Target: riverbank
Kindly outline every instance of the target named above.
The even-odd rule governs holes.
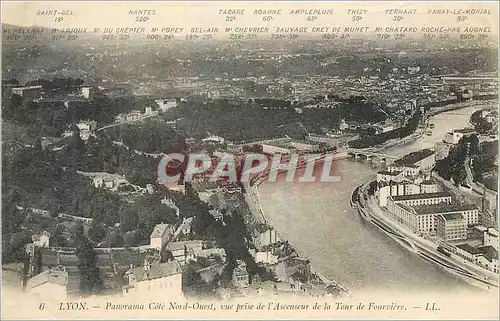
[[[277,231],[280,236],[280,231],[270,224],[266,218],[265,214],[260,203],[259,186],[264,180],[258,180],[252,185],[248,184],[245,188],[246,191],[245,196],[246,201],[251,203],[247,204],[251,210],[253,215],[256,220],[262,222],[271,229]],[[326,285],[331,286],[339,290],[339,296],[352,296],[348,289],[337,281],[330,279],[326,277],[322,274],[309,263],[309,269],[312,274],[312,279],[318,279]],[[309,261],[304,253],[302,253],[291,246],[293,252],[297,254],[297,259]],[[291,245],[287,240],[286,242]]]
[[[485,108],[489,105],[494,105],[496,100],[491,100],[481,101],[474,100],[468,101],[455,102],[445,106],[437,108],[439,110],[433,110],[427,113],[427,119],[423,128],[419,128],[413,133],[408,136],[404,137],[400,139],[391,139],[381,144],[370,147],[364,148],[373,152],[379,152],[386,151],[391,148],[396,148],[400,146],[410,144],[420,139],[425,135],[428,130],[430,117],[432,117],[449,112],[474,107],[478,107]]]
[[[379,207],[376,199],[372,196],[367,195],[366,190],[368,183],[362,185],[354,191],[351,199],[356,199],[360,200],[358,203],[360,214],[366,221],[370,222],[385,234],[394,240],[404,248],[411,253],[417,254],[423,259],[440,267],[445,271],[454,275],[459,278],[476,287],[488,291],[492,290],[494,291],[498,290],[498,275],[457,257],[452,254],[448,257],[439,251],[439,245],[435,239],[416,236],[410,229],[391,219],[385,210]],[[353,194],[358,192],[358,196]]]

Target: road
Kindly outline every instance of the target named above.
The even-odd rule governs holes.
[[[158,116],[158,112],[153,112],[153,113],[143,116],[137,119],[120,122],[116,122],[96,129],[96,132],[98,132],[105,129],[110,128],[117,126],[133,123],[146,119],[150,118],[154,116]]]

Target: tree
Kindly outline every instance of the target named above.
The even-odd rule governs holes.
[[[80,273],[81,280],[80,285],[80,289],[83,294],[98,294],[102,287],[102,280],[100,276],[100,272],[97,266],[97,255],[91,243],[88,239],[84,237],[80,237],[77,244],[76,251],[76,255],[79,261],[78,264],[78,269]]]
[[[68,245],[66,239],[63,234],[65,230],[65,226],[63,224],[59,224],[50,230],[50,236],[51,234],[50,240],[50,244],[51,246],[60,247],[65,247]]]
[[[122,232],[126,232],[134,230],[137,227],[138,223],[138,214],[136,210],[134,208],[124,211],[120,217],[120,228]]]
[[[103,224],[99,223],[98,224],[96,220],[93,220],[91,227],[89,229],[88,233],[89,237],[92,241],[97,242],[101,241],[105,236],[106,234],[106,230]]]
[[[463,166],[459,168],[458,168],[451,176],[455,184],[456,185],[458,186],[465,182],[466,178],[466,172]]]

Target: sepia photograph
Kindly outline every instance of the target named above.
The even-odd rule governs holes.
[[[498,36],[499,3],[495,1],[271,1],[2,1],[1,66],[1,187],[2,319],[267,319],[499,319],[498,219]]]

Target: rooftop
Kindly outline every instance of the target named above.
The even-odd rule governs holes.
[[[396,176],[400,174],[402,172],[400,171],[392,171],[392,172],[384,170],[385,171],[380,171],[376,173],[378,174],[385,175]]]
[[[494,260],[492,259],[498,260],[498,251],[492,246],[482,246],[477,249],[484,255],[484,257],[489,260],[488,261],[492,262]]]
[[[434,193],[424,193],[418,194],[406,195],[392,196],[393,200],[396,201],[414,200],[421,199],[439,198],[442,197],[450,197],[453,195],[449,192],[438,192]]]
[[[470,133],[474,132],[474,129],[472,128],[465,128],[461,129],[457,129],[453,131],[456,133],[464,133],[462,134]]]
[[[477,206],[473,204],[438,204],[434,205],[425,205],[413,206],[413,208],[417,214],[436,214],[440,213],[443,214],[447,214],[456,213],[469,210],[478,210]]]
[[[481,254],[481,251],[477,248],[470,245],[466,243],[462,244],[456,245],[456,247],[464,251],[473,255],[476,255]]]
[[[492,236],[498,237],[498,230],[497,230],[494,228],[488,228],[487,231],[488,234]]]
[[[157,224],[154,229],[150,236],[150,238],[155,238],[162,237],[165,233],[165,232],[170,226],[169,224],[165,224],[161,223],[163,224]]]
[[[156,264],[152,264],[147,272],[144,267],[134,268],[132,271],[135,275],[138,282],[146,280],[161,278],[170,276],[182,273],[179,263],[176,261],[171,261],[169,262]]]
[[[68,277],[68,272],[63,271],[51,270],[47,270],[35,276],[29,280],[29,287],[32,288],[36,287],[48,282],[49,283],[58,284],[56,285],[66,286],[67,281]]]
[[[463,220],[464,218],[462,214],[460,213],[449,213],[445,214],[442,214],[438,216],[441,217],[445,220],[448,221],[459,220]]]
[[[474,229],[478,230],[480,232],[484,232],[488,230],[489,229],[482,225],[476,225],[478,226],[474,226]]]
[[[25,90],[36,89],[40,89],[43,87],[40,85],[36,85],[34,86],[19,87],[11,88],[14,90]]]
[[[203,246],[203,241],[199,240],[192,240],[188,241],[184,241],[170,242],[165,248],[171,251],[179,250],[183,250],[184,248],[189,249],[198,248],[202,248]]]
[[[435,179],[434,178],[430,178],[430,179],[422,181],[421,184],[422,185],[433,185],[437,183]]]
[[[29,289],[34,288],[42,285],[48,283],[59,285],[65,287],[67,293],[75,293],[80,291],[80,277],[78,273],[70,273],[67,271],[55,270],[49,269],[35,276],[29,280]]]
[[[413,152],[402,157],[394,162],[394,165],[411,165],[428,157],[434,154],[435,152],[429,149],[426,149],[414,152]]]

